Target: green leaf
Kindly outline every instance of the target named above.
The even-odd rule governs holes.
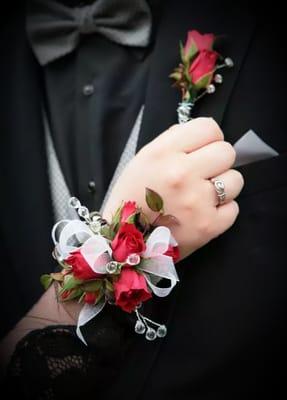
[[[182,61],[184,65],[189,66],[191,62],[192,59],[197,55],[198,51],[198,49],[194,40],[188,50],[187,54],[185,54],[185,49],[181,41],[180,42],[180,53]]]
[[[140,230],[144,230],[143,231],[144,236],[145,234],[150,228],[150,222],[148,218],[145,214],[146,213],[140,212],[138,215],[137,219],[137,223],[139,226]]]
[[[105,225],[101,227],[101,235],[105,237],[105,238],[109,240],[113,240],[115,236],[115,232],[113,231],[109,225]]]
[[[70,300],[78,298],[79,297],[80,299],[83,294],[83,290],[79,288],[76,289],[71,291],[70,295],[65,298],[66,299],[61,299],[61,302],[65,302]]]
[[[123,204],[121,204],[116,211],[112,218],[112,224],[115,225],[119,224],[119,223],[121,219],[122,207],[123,209]]]
[[[197,55],[198,51],[198,49],[194,41],[193,42],[190,48],[189,49],[187,57],[188,62],[190,63],[193,58]]]
[[[170,78],[175,80],[178,81],[181,79],[182,75],[180,72],[176,71],[172,73],[169,75]]]
[[[84,291],[93,292],[98,291],[103,285],[103,280],[94,280],[83,284],[81,287],[82,287]]]
[[[192,82],[191,79],[191,77],[189,73],[189,68],[187,65],[184,69],[184,76],[186,80],[190,83]]]
[[[85,296],[85,292],[83,292],[79,298],[78,301],[78,303],[81,303],[83,300]]]
[[[207,87],[210,83],[213,75],[213,71],[205,75],[200,78],[194,85],[194,87],[198,90],[202,89],[206,89]]]
[[[57,260],[59,265],[64,269],[68,270],[71,269],[71,266],[64,261],[58,260]]]
[[[153,223],[153,225],[158,226],[164,226],[179,225],[180,223],[178,219],[174,216],[170,215],[161,215],[156,218],[156,219]]]
[[[163,200],[159,194],[152,190],[153,189],[146,188],[146,202],[149,207],[152,211],[159,212],[163,211]]]
[[[139,212],[135,212],[135,213],[129,216],[126,221],[127,223],[134,224],[136,219],[136,217],[138,213]]]
[[[56,272],[58,273],[51,273],[50,276],[51,276],[53,280],[55,280],[59,282],[62,282],[64,279],[64,277],[62,273],[60,272]]]
[[[183,97],[183,101],[189,102],[191,99],[190,91],[188,90],[187,90],[184,95]]]
[[[98,304],[104,295],[104,291],[101,290],[98,295],[94,304],[96,304],[94,305]]]
[[[187,61],[184,50],[184,47],[182,41],[179,42],[180,52],[180,56],[183,63],[185,64]]]
[[[108,280],[107,279],[105,280],[106,288],[108,291],[113,292],[114,290],[113,284]]]
[[[40,277],[40,281],[46,291],[49,288],[53,281],[53,279],[50,274],[45,274]]]
[[[78,286],[82,283],[82,281],[75,278],[74,277],[73,275],[66,275],[64,279],[64,284],[62,288],[62,291],[69,290],[73,289]]]

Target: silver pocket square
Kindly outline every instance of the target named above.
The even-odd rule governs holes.
[[[234,167],[237,167],[248,164],[253,162],[262,160],[277,156],[279,155],[277,151],[264,142],[253,130],[249,130],[234,144],[234,148],[236,152],[236,158],[235,162]]]

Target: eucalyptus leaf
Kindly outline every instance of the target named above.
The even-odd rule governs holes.
[[[40,277],[40,281],[45,290],[47,290],[49,288],[53,281],[53,279],[50,274],[45,274]]]
[[[153,189],[146,188],[146,202],[149,207],[152,211],[159,212],[163,211],[163,200],[159,194],[152,190]]]

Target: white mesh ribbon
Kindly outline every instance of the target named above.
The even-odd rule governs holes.
[[[112,258],[112,250],[104,237],[99,235],[95,235],[87,240],[82,246],[80,250],[83,256],[93,271],[97,273],[105,274],[107,273],[106,269],[106,265]]]
[[[144,258],[138,269],[143,272],[148,285],[150,287],[154,294],[160,297],[164,297],[168,295],[179,280],[173,261],[172,257],[163,254],[169,249],[169,245],[176,246],[177,244],[172,236],[170,230],[166,227],[162,226],[156,228],[149,237],[146,243],[146,249],[142,256]],[[166,288],[157,287],[157,283],[163,278],[170,280],[170,286]]]
[[[80,338],[85,345],[87,345],[87,344],[80,330],[81,326],[83,326],[100,313],[104,307],[106,303],[106,302],[103,298],[95,305],[93,305],[85,304],[81,310],[78,319],[76,332],[78,337]]]
[[[68,257],[71,252],[79,248],[82,242],[83,243],[89,238],[93,236],[94,234],[88,226],[83,222],[79,220],[62,220],[55,224],[52,231],[52,238],[57,250],[58,254],[64,259]],[[63,225],[63,227],[60,226]]]

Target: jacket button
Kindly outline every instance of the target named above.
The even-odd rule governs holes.
[[[90,84],[85,84],[87,85],[84,85],[82,90],[83,94],[83,95],[87,96],[91,96],[94,92],[94,85]]]
[[[95,193],[96,191],[96,184],[92,179],[88,184],[88,188],[91,193]]]

